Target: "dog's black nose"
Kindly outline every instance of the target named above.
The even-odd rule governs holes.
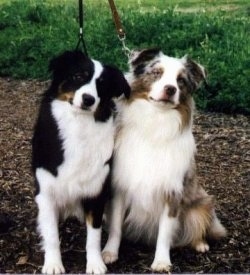
[[[165,91],[168,96],[173,96],[176,92],[177,91],[176,87],[175,87],[171,85],[166,85],[164,88]]]
[[[82,103],[83,107],[88,107],[92,106],[95,102],[95,98],[91,95],[87,94],[83,94],[82,97]]]

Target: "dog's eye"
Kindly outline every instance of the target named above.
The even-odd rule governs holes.
[[[88,71],[84,71],[83,74],[85,77],[89,77],[89,72]]]
[[[76,74],[72,76],[72,79],[75,81],[82,81],[84,79],[83,75],[79,74]]]
[[[157,78],[158,78],[162,75],[162,71],[159,69],[153,69],[152,72],[153,76]]]
[[[87,77],[88,79],[89,74],[86,70],[85,72],[81,73],[74,74],[72,77],[74,81],[85,81],[86,79]]]
[[[182,77],[178,77],[177,82],[179,86],[184,86],[185,84],[185,79]]]

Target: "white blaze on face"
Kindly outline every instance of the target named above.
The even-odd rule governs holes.
[[[160,61],[156,66],[161,68],[163,69],[163,73],[160,79],[154,82],[152,86],[151,90],[149,94],[149,97],[156,101],[166,100],[166,92],[165,87],[168,86],[172,86],[176,88],[176,90],[175,94],[171,97],[171,101],[175,104],[179,104],[180,90],[177,83],[177,79],[179,74],[183,69],[184,67],[183,63],[181,59],[169,57],[162,54],[159,60]]]
[[[75,93],[73,100],[73,105],[79,108],[81,108],[83,101],[83,95],[88,95],[92,96],[95,100],[95,103],[88,109],[94,111],[97,107],[100,101],[100,99],[98,96],[96,84],[96,81],[100,76],[103,70],[103,67],[101,63],[97,61],[93,60],[92,61],[94,64],[94,73],[90,81],[91,82],[89,82],[78,89]]]

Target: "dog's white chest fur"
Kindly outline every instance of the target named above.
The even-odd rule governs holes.
[[[184,175],[188,170],[195,151],[195,145],[193,136],[190,129],[181,130],[181,121],[180,114],[175,110],[164,111],[144,100],[137,100],[125,107],[120,118],[121,130],[118,135],[115,147],[115,155],[113,179],[116,186],[120,191],[126,193],[126,205],[132,209],[127,219],[130,219],[130,226],[135,222],[142,225],[144,228],[151,218],[157,220],[162,210],[167,195],[182,192]],[[152,221],[151,224],[158,224]]]
[[[87,113],[83,114],[82,111],[77,112],[72,112],[71,106],[66,102],[55,100],[52,104],[52,113],[57,122],[60,137],[63,141],[64,158],[63,162],[58,168],[58,175],[55,177],[48,171],[42,168],[37,168],[36,175],[40,184],[41,193],[44,191],[52,193],[54,198],[59,205],[62,203],[68,206],[67,204],[74,206],[75,202],[82,197],[95,196],[101,191],[102,185],[109,172],[109,166],[104,164],[111,158],[114,142],[114,130],[112,117],[105,123],[99,122],[95,122],[93,115]]]

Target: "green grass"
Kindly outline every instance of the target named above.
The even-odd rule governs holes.
[[[249,21],[250,7],[247,0],[235,1],[207,1],[191,0],[187,1],[175,0],[115,0],[126,32],[126,41],[128,48],[137,49],[152,47],[160,47],[166,54],[179,57],[187,54],[205,66],[208,72],[208,88],[203,87],[196,96],[198,107],[206,110],[228,112],[250,113],[249,77],[250,73],[250,37],[249,33],[250,25]],[[50,59],[65,50],[75,49],[78,38],[78,0],[43,0],[23,0],[13,1],[0,0],[0,75],[18,78],[33,78],[46,79],[50,76],[47,71],[47,66]],[[127,70],[127,60],[121,49],[121,44],[117,37],[107,0],[85,0],[84,34],[89,54],[93,57],[108,63],[115,64],[123,70]]]

